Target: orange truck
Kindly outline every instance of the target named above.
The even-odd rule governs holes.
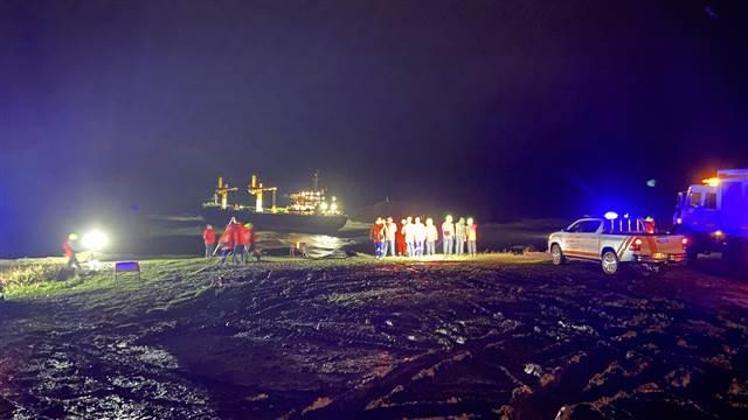
[[[699,184],[690,185],[685,192],[679,193],[673,220],[675,232],[687,236],[691,242],[688,252],[689,259],[694,260],[701,254],[720,253],[722,257],[737,268],[748,271],[748,169],[717,170],[717,176],[705,179]]]

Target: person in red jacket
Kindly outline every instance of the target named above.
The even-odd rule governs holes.
[[[406,252],[406,243],[403,228],[407,222],[407,219],[402,219],[400,224],[397,225],[396,240],[396,248],[398,256],[405,256]]]
[[[202,237],[204,242],[205,248],[205,257],[210,258],[213,252],[216,240],[216,235],[212,225],[206,225],[206,226],[202,233]]]
[[[219,240],[219,246],[221,250],[221,264],[224,264],[229,253],[234,253],[234,262],[235,260],[235,251],[237,247],[237,241],[236,226],[240,226],[233,217],[225,228]]]
[[[245,238],[244,231],[244,226],[238,222],[233,216],[227,228],[231,233],[233,249],[232,247],[232,263],[236,264],[242,262],[243,258],[243,254]]]
[[[650,234],[655,234],[656,230],[656,226],[655,219],[651,217],[646,217],[643,222],[644,229],[645,233]]]
[[[248,256],[248,253],[251,241],[251,237],[252,233],[249,224],[244,225],[238,224],[234,226],[236,238],[234,254],[233,259],[234,262],[237,262],[237,256],[240,263],[245,264]]]
[[[74,269],[78,271],[82,269],[76,255],[75,251],[73,247],[73,243],[78,239],[78,235],[74,233],[70,233],[67,238],[63,241],[62,246],[63,251],[64,255],[68,258],[67,264],[68,268]]]
[[[255,244],[255,233],[253,225],[250,223],[248,223],[243,226],[243,239],[242,243],[244,248],[242,258],[245,264],[249,258],[250,254],[254,248]]]
[[[372,226],[370,230],[370,238],[374,245],[375,253],[375,257],[378,259],[384,257],[383,253],[384,249],[385,233],[384,218],[378,217],[375,222]]]

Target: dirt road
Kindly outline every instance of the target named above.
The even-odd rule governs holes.
[[[93,418],[268,418],[305,416],[315,418],[391,418],[463,415],[521,419],[554,418],[748,418],[748,284],[683,268],[655,278],[626,274],[613,278],[603,276],[596,266],[581,264],[553,268],[543,257],[496,256],[472,262],[373,262],[366,260],[314,263],[264,263],[241,269],[202,268],[202,260],[147,262],[143,280],[131,279],[34,300],[0,304],[0,417],[28,418],[74,416]]]

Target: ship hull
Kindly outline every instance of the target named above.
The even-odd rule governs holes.
[[[241,223],[252,223],[257,230],[286,232],[310,233],[321,234],[334,234],[344,226],[348,220],[347,216],[340,215],[332,216],[308,215],[281,213],[259,213],[246,209],[235,210],[208,207],[203,209],[202,215],[205,222],[220,228],[227,224],[231,217],[235,217]]]

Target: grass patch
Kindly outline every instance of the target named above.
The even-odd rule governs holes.
[[[260,271],[279,271],[318,270],[367,266],[413,266],[437,264],[475,264],[479,265],[539,263],[548,259],[544,254],[513,255],[504,253],[482,254],[475,257],[461,256],[438,256],[415,258],[389,258],[377,260],[370,256],[362,256],[340,259],[306,259],[282,257],[267,257],[258,263],[252,262],[243,266],[228,265],[214,268],[215,260],[208,262],[202,258],[155,258],[141,261],[141,279],[120,279],[114,282],[111,263],[104,263],[100,271],[67,278],[63,275],[65,268],[65,258],[43,258],[0,261],[0,285],[4,290],[5,298],[14,300],[44,298],[67,294],[94,291],[110,293],[132,293],[151,287],[162,289],[175,289],[173,296],[162,296],[165,306],[175,306],[198,296],[206,290],[184,290],[191,284],[198,289],[202,289],[209,283],[208,278],[214,275],[224,273],[248,274]],[[340,295],[327,297],[340,303],[350,300],[353,296]],[[172,288],[170,283],[182,284],[182,287]],[[113,296],[99,296],[105,300]]]
[[[370,300],[376,300],[385,297],[390,294],[395,295],[410,289],[404,288],[390,288],[388,289],[376,289],[357,292],[339,293],[333,293],[325,296],[325,300],[330,303],[343,304],[341,305],[356,304],[360,304],[365,303]]]
[[[35,296],[53,293],[61,289],[75,286],[81,283],[80,279],[74,278],[65,278],[65,264],[63,258],[45,258],[43,259],[23,259],[12,261],[4,261],[0,263],[0,287],[7,298],[16,298],[20,296]]]

